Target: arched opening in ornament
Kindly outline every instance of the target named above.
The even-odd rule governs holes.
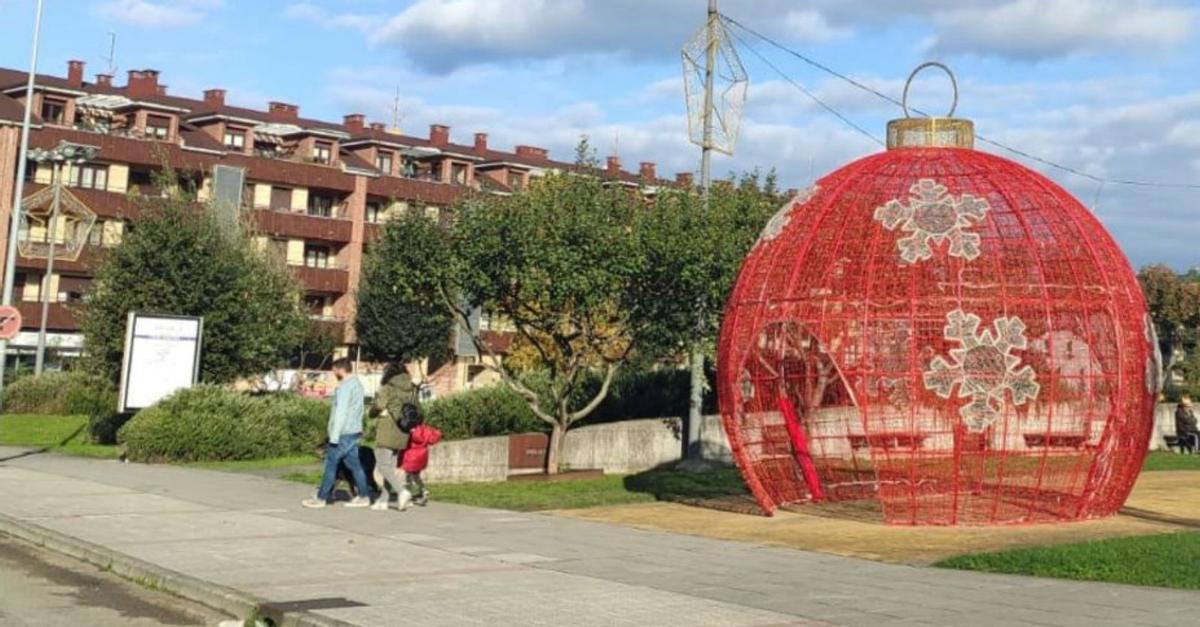
[[[759,331],[740,372],[739,390],[739,425],[751,469],[776,505],[815,502],[839,502],[874,497],[877,487],[876,476],[867,448],[854,446],[855,437],[863,434],[861,415],[852,390],[838,364],[836,343],[823,342],[802,322],[790,320],[769,323]]]

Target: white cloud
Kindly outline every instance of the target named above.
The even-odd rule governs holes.
[[[109,0],[96,7],[99,15],[140,27],[174,27],[191,25],[203,21],[207,14],[223,5],[223,0]]]
[[[1144,50],[1168,49],[1185,41],[1193,34],[1197,13],[1194,7],[1169,6],[1150,0],[1015,0],[984,7],[956,8],[936,13],[934,17],[938,32],[932,43],[933,51],[948,53],[978,53],[1034,60],[1073,54],[1133,49]]]
[[[363,31],[365,32],[378,25],[383,18],[377,15],[350,13],[342,13],[334,14],[322,7],[311,3],[303,2],[290,5],[283,12],[284,17],[312,22],[327,28],[345,28]]]

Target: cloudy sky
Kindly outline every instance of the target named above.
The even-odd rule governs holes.
[[[661,175],[696,169],[699,152],[688,143],[678,48],[704,20],[705,0],[50,0],[43,29],[42,70],[63,74],[67,58],[85,59],[90,76],[107,66],[109,32],[117,33],[116,64],[120,75],[130,68],[157,68],[173,93],[196,96],[205,88],[224,87],[234,103],[262,108],[269,99],[299,103],[303,115],[334,120],[353,111],[390,124],[397,88],[403,129],[419,136],[433,121],[451,125],[454,139],[468,144],[473,131],[489,131],[493,145],[538,144],[567,160],[580,136],[585,134],[602,155],[619,154],[627,167],[655,160]],[[1100,177],[1200,183],[1200,3],[1195,0],[721,0],[724,14],[897,98],[909,71],[922,60],[939,59],[953,66],[960,84],[959,115],[975,119],[979,133]],[[715,172],[776,168],[786,186],[799,186],[879,146],[809,100],[747,48],[740,49],[751,83],[735,157],[715,160]],[[1037,166],[1078,195],[1114,233],[1136,266],[1163,260],[1181,269],[1200,263],[1200,190],[1136,188],[1096,182]],[[754,48],[773,65],[878,138],[897,109],[761,43]],[[0,66],[27,67],[34,0],[0,0]],[[915,84],[914,104],[930,110],[943,110],[950,94],[944,78],[930,72]]]

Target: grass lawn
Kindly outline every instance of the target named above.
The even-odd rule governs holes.
[[[553,482],[533,481],[519,481],[441,484],[431,484],[429,488],[435,500],[473,506],[520,511],[534,511],[619,505],[664,500],[676,500],[741,495],[747,493],[736,469],[727,468],[701,473],[687,473],[670,470],[659,470],[630,475],[612,475],[596,478]],[[320,479],[320,472],[290,473],[283,478],[315,485]]]
[[[1143,471],[1200,470],[1200,455],[1185,455],[1163,451],[1156,451],[1148,453],[1143,466]]]
[[[87,416],[6,415],[0,416],[0,445],[45,448],[61,453],[80,456],[103,458],[115,458],[119,456],[119,447],[93,444],[87,441]]]
[[[939,567],[990,572],[1187,589],[1200,589],[1200,533],[1185,532],[1159,535],[1120,538],[959,556],[936,563]]]

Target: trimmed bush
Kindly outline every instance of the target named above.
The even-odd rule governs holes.
[[[125,445],[128,458],[135,461],[158,462],[164,461],[183,462],[260,459],[313,452],[323,439],[329,409],[327,403],[287,394],[254,396],[214,386],[203,385],[180,391],[152,407],[140,411],[119,430],[118,439]]]
[[[38,376],[22,377],[5,388],[4,408],[7,413],[56,415],[91,415],[116,410],[116,391],[112,383],[105,378],[76,371],[66,372],[48,372]]]
[[[441,430],[445,439],[461,439],[537,431],[548,431],[549,425],[535,416],[529,408],[524,399],[505,386],[498,385],[490,387],[463,392],[435,400],[425,405],[423,409],[429,423]]]

